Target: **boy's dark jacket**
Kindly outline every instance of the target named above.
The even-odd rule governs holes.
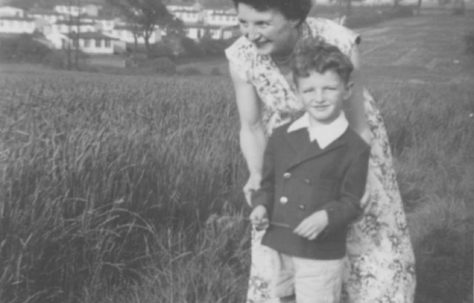
[[[370,148],[354,131],[349,128],[337,139],[321,151],[316,141],[310,142],[307,128],[286,132],[291,123],[275,129],[268,142],[265,154],[261,189],[252,194],[252,206],[263,205],[268,209],[271,223],[264,236],[262,243],[280,252],[294,256],[313,259],[340,259],[346,254],[345,243],[348,224],[354,220],[361,212],[360,201],[364,193],[367,175]],[[305,218],[317,211],[323,209],[327,211],[329,222],[327,227],[313,242],[293,233],[294,228]]]

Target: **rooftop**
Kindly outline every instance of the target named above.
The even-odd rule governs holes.
[[[108,36],[99,32],[83,32],[79,33],[69,33],[65,35],[70,38],[89,39],[99,39],[114,40],[118,40],[118,39]]]
[[[29,22],[31,21],[35,21],[35,19],[30,17],[12,16],[0,16],[0,20],[4,20],[21,21],[25,21]]]
[[[55,22],[55,24],[62,25],[75,25],[73,26],[82,25],[95,25],[95,23],[91,21],[86,21],[78,19],[74,19],[72,20],[59,20]]]
[[[37,15],[61,15],[57,12],[52,10],[41,8],[33,8],[28,11],[28,14]]]
[[[21,7],[21,6],[13,4],[10,4],[6,5],[0,5],[0,9],[3,8],[12,8],[24,10],[25,9]]]

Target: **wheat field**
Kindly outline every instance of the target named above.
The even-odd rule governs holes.
[[[242,218],[248,214],[240,189],[246,177],[245,166],[238,147],[237,134],[238,121],[230,81],[224,77],[172,77],[108,76],[75,72],[42,71],[40,77],[34,72],[3,73],[0,77],[1,178],[0,223],[0,301],[5,303],[22,302],[128,302],[241,302],[245,291],[249,259],[249,226]],[[474,172],[473,88],[456,85],[385,83],[378,81],[374,92],[386,121],[417,258],[418,289],[416,302],[465,302],[472,291],[472,211]]]
[[[231,303],[244,301],[249,265],[250,229],[246,220],[249,210],[244,204],[241,189],[247,174],[238,143],[238,120],[231,83],[227,75],[182,77],[107,75],[95,73],[55,71],[36,66],[9,66],[0,65],[0,303]],[[462,52],[462,34],[468,20],[446,16],[435,16],[396,20],[364,31],[362,55],[369,64],[367,85],[374,95],[386,123],[417,262],[417,282],[416,303],[472,303],[473,280],[474,126],[474,60]]]

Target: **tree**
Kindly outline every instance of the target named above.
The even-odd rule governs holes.
[[[185,27],[184,22],[180,19],[176,17],[172,16],[168,21],[163,27],[167,34],[167,35],[184,36],[185,36]]]
[[[69,38],[71,38],[73,46],[74,52],[74,57],[73,55],[74,62],[72,59],[72,52],[71,45],[68,43],[66,51],[67,53],[67,69],[69,70],[73,68],[78,69],[78,60],[80,48],[79,44],[80,30],[80,14],[76,17],[73,16],[71,11],[69,14],[67,21],[68,29],[68,34]],[[81,7],[81,0],[68,0],[67,4],[70,7],[74,6]]]
[[[142,36],[144,40],[147,53],[150,54],[151,49],[150,46],[150,36],[156,31],[158,26],[165,27],[173,22],[173,16],[168,11],[165,4],[160,0],[106,0],[109,4],[117,8],[121,14],[132,27],[133,32],[135,39],[140,36]]]

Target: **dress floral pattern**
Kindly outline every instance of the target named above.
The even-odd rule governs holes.
[[[347,242],[347,262],[343,295],[343,303],[413,303],[416,280],[415,277],[415,261],[396,177],[392,162],[392,157],[387,135],[382,117],[376,107],[374,100],[368,90],[364,90],[364,105],[366,118],[371,131],[371,152],[366,193],[362,201],[364,215],[350,227]],[[269,56],[258,54],[253,44],[243,36],[226,50],[226,55],[230,63],[242,78],[254,86],[263,104],[262,118],[269,134],[276,127],[290,121],[301,113],[302,106],[294,92],[294,85],[287,80]],[[279,302],[278,298],[272,296],[270,282],[272,263],[272,251],[259,243],[264,232],[252,231],[252,262],[247,299],[247,303],[268,303]],[[340,48],[345,54],[349,54],[354,46],[359,43],[360,36],[330,20],[309,18],[303,28],[303,37],[317,37]]]

